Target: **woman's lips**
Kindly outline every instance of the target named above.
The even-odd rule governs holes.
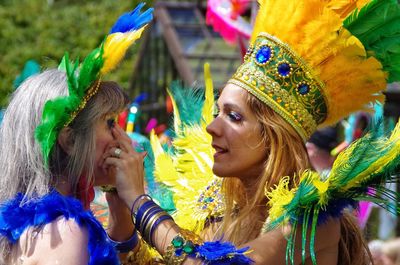
[[[215,149],[214,158],[216,158],[228,152],[228,150],[216,145],[212,145],[213,148]]]

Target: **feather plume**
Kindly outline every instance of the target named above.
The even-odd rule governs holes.
[[[214,111],[214,102],[215,104],[214,95],[214,89],[212,80],[211,76],[210,67],[209,63],[205,63],[204,66],[204,80],[206,89],[205,92],[205,100],[203,109],[202,114],[204,124],[207,125],[211,123],[214,117],[213,115]]]
[[[313,74],[325,84],[323,91],[328,109],[326,119],[321,125],[322,127],[336,122],[341,118],[356,110],[368,108],[366,104],[371,101],[378,101],[383,102],[383,95],[379,93],[386,88],[386,76],[383,72],[380,58],[371,57],[367,52],[363,41],[358,40],[352,30],[348,31],[343,26],[346,16],[357,8],[364,7],[360,10],[365,10],[372,5],[364,1],[335,1],[313,0],[288,1],[260,0],[260,9],[256,19],[252,39],[252,43],[261,32],[265,32],[276,37],[291,47],[294,52],[306,62],[313,71]],[[353,25],[357,24],[364,25],[361,19],[363,17],[351,14]],[[384,30],[391,32],[386,22]],[[372,21],[366,28],[372,28]],[[398,64],[393,64],[391,68],[396,68]],[[390,14],[400,12],[390,11]],[[366,11],[360,12],[362,15]]]
[[[355,10],[344,22],[344,27],[360,40],[370,55],[375,57],[383,64],[383,70],[389,73],[388,82],[394,82],[400,80],[400,69],[399,65],[400,49],[400,26],[400,6],[397,0],[388,0],[386,1],[374,0],[362,8]]]
[[[116,68],[118,64],[124,56],[127,50],[140,36],[145,26],[152,18],[152,13],[153,9],[149,9],[143,13],[139,12],[144,5],[142,2],[134,11],[122,15],[117,21],[111,30],[110,34],[100,46],[92,51],[84,60],[80,66],[78,60],[74,63],[70,63],[68,53],[65,54],[59,66],[59,70],[65,71],[67,78],[69,94],[70,95],[47,101],[42,115],[42,120],[35,132],[35,138],[39,143],[43,153],[44,162],[47,167],[49,157],[56,140],[61,129],[75,118],[74,114],[78,113],[84,106],[83,102],[87,92],[95,80],[99,79],[103,75]]]
[[[174,121],[177,120],[177,124],[175,126],[175,132],[180,130],[177,126],[183,126],[193,124],[198,124],[201,119],[201,111],[203,107],[204,101],[204,90],[194,88],[184,87],[181,82],[174,81],[171,85],[167,90],[172,100],[173,105],[174,109]]]
[[[357,201],[369,201],[378,205],[393,213],[400,212],[400,203],[397,199],[398,194],[385,188],[384,183],[398,181],[396,175],[400,173],[400,122],[398,122],[390,137],[381,136],[379,120],[368,134],[358,140],[338,156],[328,177],[324,178],[315,172],[305,171],[302,175],[298,186],[289,190],[287,183],[288,177],[282,179],[276,188],[266,194],[269,198],[270,214],[270,220],[265,225],[264,230],[268,231],[278,226],[289,222],[293,225],[303,224],[304,228],[315,230],[316,226],[329,218],[341,217],[343,209],[349,206],[355,207]],[[289,260],[292,253],[290,249],[295,242],[291,241],[288,245]],[[312,212],[312,224],[310,217]],[[368,187],[374,191],[369,191]],[[374,152],[370,152],[371,148]]]
[[[175,137],[173,141],[174,153],[169,153],[165,151],[160,147],[158,138],[153,134],[151,136],[151,141],[155,156],[155,176],[157,181],[166,185],[174,192],[173,197],[176,209],[174,219],[180,227],[196,232],[200,232],[203,229],[206,218],[210,216],[221,212],[221,208],[218,200],[208,204],[204,204],[205,199],[209,198],[203,191],[218,191],[220,186],[215,179],[212,170],[213,158],[212,160],[211,137],[206,131],[207,121],[211,120],[214,97],[211,77],[205,66],[206,84],[206,92],[200,94],[198,90],[193,92],[183,91],[183,88],[174,83],[169,91],[174,106],[175,130]],[[190,110],[198,113],[189,112],[193,117],[185,116],[183,113]],[[203,112],[203,119],[199,118]],[[208,207],[208,205],[213,205],[213,207]],[[206,189],[207,185],[211,188]]]

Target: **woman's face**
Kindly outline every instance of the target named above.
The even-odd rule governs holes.
[[[116,140],[112,133],[111,129],[116,125],[115,119],[115,115],[109,115],[101,119],[96,123],[95,128],[96,137],[95,140],[95,154],[94,177],[94,186],[107,185],[111,185],[115,184],[114,179],[110,174],[108,169],[102,167],[103,161],[103,155],[110,146],[117,146]]]
[[[228,84],[223,90],[217,102],[218,114],[212,123],[208,125],[207,131],[212,137],[212,145],[215,150],[214,159],[213,171],[217,176],[224,177],[237,177],[243,180],[248,180],[257,178],[262,172],[264,163],[267,156],[267,151],[261,135],[261,126],[252,112],[246,101],[247,91],[233,84]]]

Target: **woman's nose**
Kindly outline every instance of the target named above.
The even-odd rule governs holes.
[[[218,123],[219,123],[219,119],[217,116],[206,128],[207,133],[208,133],[212,136],[218,136],[220,135],[220,131]]]

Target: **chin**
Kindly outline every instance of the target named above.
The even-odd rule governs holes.
[[[228,177],[232,177],[234,173],[233,173],[231,169],[227,170],[226,168],[223,168],[216,166],[215,163],[212,169],[213,173],[218,177],[224,178]]]

